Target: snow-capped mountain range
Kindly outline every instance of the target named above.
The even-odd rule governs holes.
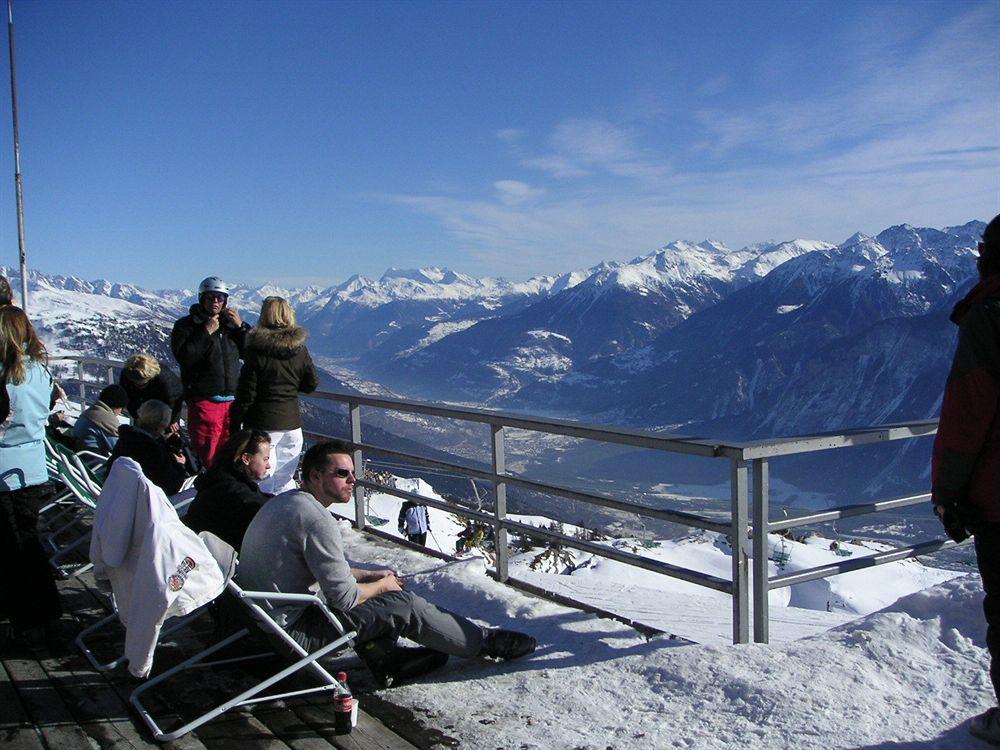
[[[858,233],[838,245],[814,240],[774,241],[733,251],[719,242],[674,242],[627,262],[606,262],[592,268],[518,282],[475,278],[445,269],[389,270],[378,280],[357,276],[330,288],[233,287],[230,302],[252,323],[265,296],[288,297],[311,334],[310,349],[345,370],[409,396],[482,404],[648,427],[699,424],[746,437],[933,416],[954,342],[947,311],[975,279],[975,245],[985,225],[974,220],[962,226],[933,229],[896,225],[871,238]],[[196,300],[193,290],[148,291],[128,284],[30,273],[31,312],[53,354],[85,354],[122,358],[140,349],[169,360],[169,326]],[[3,270],[17,287],[16,269]]]

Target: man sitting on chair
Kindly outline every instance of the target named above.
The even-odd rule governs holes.
[[[301,468],[302,488],[278,495],[263,506],[247,529],[241,549],[238,579],[245,589],[284,593],[307,593],[317,581],[323,598],[348,630],[357,630],[356,649],[379,684],[385,687],[423,674],[442,665],[450,655],[512,659],[532,653],[537,643],[532,636],[512,631],[483,628],[465,618],[439,608],[411,592],[403,590],[404,581],[391,570],[372,571],[352,569],[346,559],[339,524],[326,508],[351,501],[356,480],[351,446],[338,440],[313,445],[305,454]],[[287,604],[273,608],[271,615],[297,643],[310,652],[340,635],[318,609],[304,604]],[[420,643],[423,648],[404,648],[394,645],[400,636]]]

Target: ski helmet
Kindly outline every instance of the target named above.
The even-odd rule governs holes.
[[[204,279],[199,286],[199,297],[206,292],[214,292],[224,294],[228,296],[229,292],[227,284],[219,277],[211,276]]]

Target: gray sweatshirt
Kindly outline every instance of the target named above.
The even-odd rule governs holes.
[[[359,602],[359,588],[344,554],[342,537],[337,521],[312,495],[300,490],[293,490],[276,496],[263,505],[246,531],[240,553],[237,581],[246,590],[287,593],[309,593],[309,588],[317,582],[329,607],[336,611],[348,611]],[[273,615],[282,628],[294,623],[306,608],[305,604],[293,603],[274,607]]]

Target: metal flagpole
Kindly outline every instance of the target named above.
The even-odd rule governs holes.
[[[27,311],[28,303],[26,253],[24,231],[23,192],[19,152],[19,136],[15,70],[14,37],[14,30],[12,8],[12,0],[7,0],[10,72],[14,149],[17,216],[18,240],[21,281],[22,310]]]

